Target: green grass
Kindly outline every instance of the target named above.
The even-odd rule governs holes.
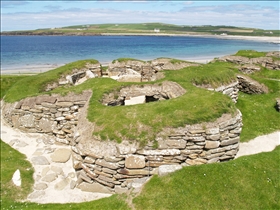
[[[132,58],[119,58],[112,61],[113,64],[117,62],[117,61],[120,62],[136,61],[143,62],[144,64],[145,61],[140,60]]]
[[[264,52],[260,52],[252,50],[240,50],[234,55],[239,56],[241,56],[249,58],[255,58],[267,56],[265,55],[268,53]]]
[[[215,26],[209,25],[197,26],[181,25],[177,25],[162,23],[136,23],[134,24],[95,24],[81,25],[69,26],[61,28],[51,29],[50,28],[33,30],[25,31],[1,32],[4,36],[5,34],[20,35],[68,35],[93,35],[105,33],[110,33],[117,34],[121,33],[140,34],[155,34],[154,30],[155,28],[160,29],[160,34],[217,34],[226,33],[229,35],[257,36],[264,36],[275,37],[279,36],[280,30],[266,30],[250,28],[239,27],[229,26]],[[274,33],[270,35],[270,31]],[[86,30],[79,30],[84,29]]]
[[[245,94],[240,92],[238,98],[237,107],[241,110],[243,117],[243,128],[241,134],[241,141],[248,141],[258,136],[270,133],[280,129],[280,125],[279,121],[280,117],[280,112],[277,111],[275,106],[276,104],[276,98],[280,98],[280,81],[270,80],[279,77],[278,72],[273,70],[269,70],[265,69],[260,72],[254,73],[251,77],[261,83],[266,85],[269,89],[269,93],[265,94],[257,95],[253,95]]]
[[[89,202],[79,203],[57,204],[40,204],[28,202],[20,202],[26,199],[28,195],[32,190],[32,187],[34,182],[32,176],[34,171],[30,163],[26,159],[25,155],[22,154],[12,148],[1,140],[0,142],[1,146],[1,209],[5,210],[8,209],[28,209],[32,210],[43,209],[55,209],[59,210],[80,209],[94,209],[98,210],[102,209],[106,210],[117,209],[126,210],[124,209],[129,209],[127,204],[124,202],[125,196],[118,195],[114,195],[108,198],[104,198],[99,200]],[[11,179],[13,174],[18,168],[21,173],[22,183],[22,187],[17,187],[12,183]]]
[[[3,98],[8,90],[9,89],[10,89],[13,84],[22,79],[28,76],[24,76],[20,75],[22,76],[12,75],[0,75],[0,85],[1,83],[0,88],[1,86],[0,92],[1,90],[0,95],[0,99],[4,99]]]
[[[71,63],[65,65],[56,69],[35,75],[26,77],[21,80],[20,81],[15,83],[11,88],[7,90],[6,94],[5,101],[10,102],[14,102],[30,96],[35,96],[44,93],[44,90],[47,84],[50,84],[58,80],[61,76],[71,72],[74,69],[79,69],[83,68],[87,63],[95,64],[99,61],[93,60],[81,60],[83,61],[78,61]]]
[[[163,177],[154,176],[146,185],[139,196],[132,200],[136,210],[161,209],[220,209],[279,209],[280,207],[280,169],[279,165],[280,157],[280,147],[278,146],[273,152],[265,153],[239,158],[235,160],[223,163],[208,164],[197,166],[185,167],[181,170]]]

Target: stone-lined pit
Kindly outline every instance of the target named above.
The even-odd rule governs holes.
[[[183,88],[178,84],[174,82],[166,81],[163,82],[159,84],[136,85],[131,86],[122,88],[120,91],[111,92],[111,93],[104,95],[102,100],[102,104],[109,106],[116,106],[131,105],[147,103],[157,101],[166,100],[179,97],[180,96],[186,93],[186,90]]]

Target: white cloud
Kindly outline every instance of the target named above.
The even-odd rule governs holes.
[[[189,6],[193,2],[189,2],[184,8],[176,12],[156,11],[150,11],[138,10],[129,8],[125,10],[92,8],[84,9],[74,8],[64,9],[58,6],[47,6],[44,11],[40,12],[18,13],[2,13],[1,15],[2,31],[9,30],[21,30],[41,28],[48,28],[82,24],[115,23],[129,23],[152,22],[159,22],[186,25],[228,25],[257,28],[270,29],[278,29],[279,25],[279,10],[271,7],[264,7],[241,4],[233,4],[229,6]]]

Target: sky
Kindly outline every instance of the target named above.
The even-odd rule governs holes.
[[[182,1],[184,0],[171,1],[167,0],[163,1],[148,0],[130,1],[118,1],[114,0],[108,1],[103,0],[95,1],[91,0],[65,1],[29,1],[1,0],[1,31],[24,30],[30,30],[42,28],[51,28],[75,25],[113,23],[117,24],[124,23],[142,23],[157,22],[180,25],[225,25],[275,30],[279,30],[279,0],[263,1],[220,1]]]

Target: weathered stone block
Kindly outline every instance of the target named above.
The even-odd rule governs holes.
[[[81,189],[82,191],[89,192],[106,193],[111,194],[111,191],[103,185],[102,185],[98,183],[91,183],[93,184],[82,182],[84,183],[79,184],[77,188]]]
[[[96,160],[95,164],[105,167],[112,169],[118,169],[119,167],[119,165],[115,163],[111,163],[106,161],[103,159],[100,159]]]
[[[182,166],[180,165],[161,165],[160,167],[159,165],[158,174],[159,176],[163,176],[178,170],[182,169]]]
[[[147,156],[151,155],[150,156],[160,155],[164,156],[173,155],[180,155],[180,150],[178,149],[165,149],[161,150],[141,150],[137,151],[138,154],[142,154]]]
[[[210,128],[206,129],[206,134],[208,135],[212,135],[219,134],[219,127],[214,127],[216,128]]]
[[[125,167],[129,169],[140,169],[145,167],[145,157],[140,155],[128,155],[125,160]]]
[[[220,134],[215,134],[213,135],[208,135],[206,138],[206,139],[216,141],[220,139]]]
[[[233,138],[228,140],[221,141],[221,146],[225,146],[234,144],[239,142],[240,138],[239,137],[235,137],[237,138]]]
[[[26,128],[31,128],[35,127],[35,117],[31,114],[29,115],[25,115],[19,118],[19,121],[20,125]]]
[[[64,163],[68,161],[70,157],[71,153],[72,152],[68,149],[64,149],[60,148],[62,149],[56,149],[54,153],[51,156],[52,161],[55,162]]]
[[[186,147],[186,143],[187,143],[185,140],[181,139],[177,140],[166,140],[166,145],[167,143],[168,147],[176,149],[184,149]]]
[[[220,142],[218,141],[206,141],[205,149],[211,149],[218,148],[220,144]]]
[[[70,107],[74,105],[72,102],[68,101],[58,101],[60,102],[56,102],[56,106],[61,107]]]

